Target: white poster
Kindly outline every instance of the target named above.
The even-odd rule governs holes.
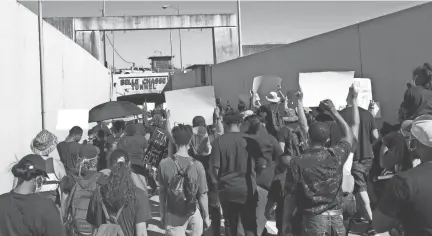
[[[192,125],[192,119],[196,116],[203,116],[206,121],[207,126],[213,124],[213,113],[216,106],[215,100],[214,87],[212,86],[206,86],[204,87],[198,87],[178,90],[168,91],[165,92],[166,108],[170,110],[171,118],[171,127],[178,123]]]
[[[346,99],[349,92],[349,87],[352,85],[354,77],[354,71],[350,71],[348,72],[323,72],[301,73],[299,75],[299,84],[301,88],[304,95],[303,102],[305,107],[318,107],[321,100],[331,99],[338,110],[346,106]]]
[[[89,110],[83,109],[65,109],[63,110],[59,110],[58,112],[57,119],[56,130],[63,131],[69,131],[72,127],[77,126],[81,127],[84,130],[88,130],[89,124],[88,122],[89,118]]]
[[[125,96],[129,95],[140,94],[157,93],[161,93],[164,89],[168,82],[169,78],[169,73],[159,73],[143,74],[141,75],[136,73],[134,74],[118,74],[114,75],[113,82],[113,90],[114,92],[113,97]]]
[[[354,78],[353,82],[354,86],[358,92],[358,98],[357,100],[358,106],[364,109],[368,110],[371,100],[373,100],[372,93],[372,91],[371,80],[367,78]]]
[[[268,96],[271,92],[277,92],[278,87],[282,82],[282,78],[276,77],[277,76],[266,75],[262,75],[264,76],[259,76],[254,78],[253,83],[252,91],[256,93],[258,97],[262,97]],[[268,103],[266,99],[262,100],[263,104],[264,104]],[[259,101],[259,98],[258,99],[257,101]]]

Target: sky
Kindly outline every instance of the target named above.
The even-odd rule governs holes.
[[[420,2],[406,1],[393,2],[389,1],[336,1],[332,2],[322,1],[313,2],[309,1],[298,2],[294,1],[241,1],[240,5],[241,13],[241,32],[243,45],[273,43],[290,43],[387,14],[420,4]],[[170,55],[170,30],[144,30],[142,31],[128,31],[124,32],[118,31],[113,34],[109,31],[107,35],[117,51],[125,60],[114,54],[114,64],[116,68],[130,68],[133,61],[138,66],[151,67],[148,57],[158,55]],[[160,0],[161,1],[106,1],[106,16],[143,15],[171,15],[177,12],[172,9],[162,9],[161,5],[172,5],[179,8],[181,14],[237,13],[237,1],[178,1],[172,2]],[[207,29],[201,30],[196,29],[192,30],[181,30],[182,54],[183,67],[195,64],[213,64],[213,56],[211,31]],[[43,3],[43,17],[68,17],[101,16],[102,1],[49,1]],[[180,67],[180,42],[177,30],[172,30],[172,44],[175,66]],[[107,60],[109,65],[113,65],[113,52],[111,44],[107,44]],[[32,11],[37,13],[37,2],[31,2],[19,1]]]

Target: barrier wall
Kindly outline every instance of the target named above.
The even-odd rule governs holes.
[[[3,87],[0,99],[2,106],[2,113],[0,120],[3,125],[0,137],[1,147],[0,153],[1,157],[0,174],[0,194],[9,191],[12,185],[12,176],[9,170],[15,161],[30,152],[30,142],[41,129],[41,111],[39,69],[38,30],[37,16],[26,8],[14,0],[1,0],[0,5],[0,23],[2,39],[0,46],[0,69],[2,73],[1,79]],[[111,77],[108,70],[83,48],[78,45],[48,24],[44,23],[45,92],[46,128],[57,134],[59,140],[63,140],[67,135],[67,131],[55,131],[58,109],[88,109],[100,103],[109,101]]]
[[[245,93],[247,94],[252,85],[253,77],[261,75],[274,75],[283,78],[282,86],[287,90],[298,89],[298,74],[302,72],[337,71],[355,71],[355,77],[371,78],[374,99],[380,103],[382,110],[382,120],[392,123],[397,123],[397,111],[403,99],[403,94],[406,88],[406,81],[412,78],[412,70],[426,62],[432,63],[432,3],[427,3],[422,5],[341,29],[266,51],[211,66],[211,75],[206,79],[208,84],[214,85],[216,96],[224,100],[229,99],[231,104],[238,104],[238,94]],[[177,81],[188,85],[200,80],[193,72],[182,76],[182,81]],[[199,84],[190,87],[200,86]],[[174,85],[172,89],[177,89]]]

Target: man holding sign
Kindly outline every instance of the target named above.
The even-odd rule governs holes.
[[[359,106],[358,108],[360,117],[360,125],[355,153],[354,153],[352,169],[352,174],[355,180],[355,185],[354,194],[359,193],[362,204],[362,206],[367,213],[367,219],[370,224],[370,232],[375,232],[372,228],[372,211],[370,205],[370,200],[367,191],[367,184],[370,170],[372,166],[374,156],[373,154],[372,143],[379,139],[379,134],[375,120],[371,113]],[[347,100],[347,107],[340,112],[340,114],[349,125],[352,126],[354,121],[353,116],[353,101],[352,97],[348,95]],[[342,133],[339,126],[339,131],[339,137],[332,137],[332,144],[339,142]]]

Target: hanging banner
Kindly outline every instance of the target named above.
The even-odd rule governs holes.
[[[138,72],[133,74],[117,74],[113,76],[113,91],[116,93],[114,97],[131,95],[138,94],[161,93],[164,89],[168,82],[169,78],[169,73],[149,73],[141,75]]]
[[[353,82],[354,86],[358,92],[358,98],[357,100],[358,106],[366,110],[368,110],[371,100],[373,100],[372,93],[372,91],[371,80],[367,78],[354,78]]]
[[[156,128],[153,133],[149,142],[149,146],[147,149],[143,159],[143,164],[148,164],[158,168],[160,161],[168,155],[168,138],[162,129]]]

